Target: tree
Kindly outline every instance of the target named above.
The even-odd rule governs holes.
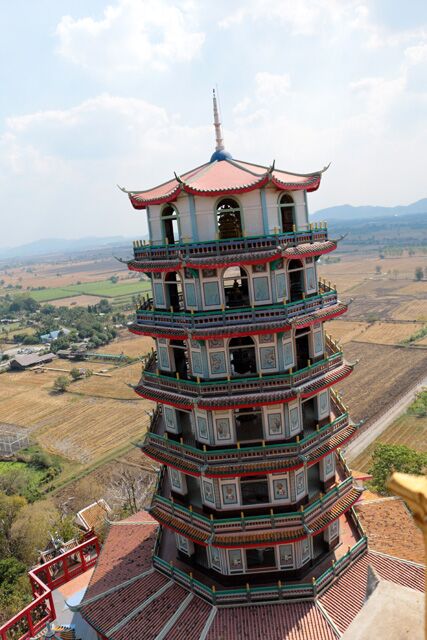
[[[14,556],[29,566],[37,560],[40,550],[44,550],[50,539],[49,533],[56,531],[60,522],[60,515],[53,503],[49,500],[44,500],[29,504],[22,508],[17,515],[11,527],[11,544]]]
[[[375,270],[376,274],[381,274],[381,271],[382,269],[380,265],[376,265]]]
[[[372,455],[372,465],[370,472],[373,477],[371,485],[373,489],[383,494],[387,494],[388,492],[386,484],[388,477],[395,471],[418,475],[423,473],[423,471],[427,465],[427,454],[418,452],[404,445],[397,445],[380,443],[376,445]]]
[[[0,493],[0,553],[4,556],[8,556],[12,555],[12,536],[11,531],[13,524],[19,513],[27,504],[26,499],[20,496],[7,496],[3,493]]]
[[[408,409],[408,414],[413,415],[417,417],[423,417],[427,416],[427,390],[423,390],[417,394],[415,400]]]
[[[75,368],[72,368],[70,372],[71,378],[75,381],[82,377],[82,375],[79,369]]]
[[[64,393],[67,389],[70,383],[70,379],[66,376],[60,376],[55,379],[53,386],[53,390],[58,393]]]
[[[118,276],[114,275],[110,277],[110,279],[111,283],[115,284],[117,283],[119,279]]]
[[[415,278],[418,282],[419,281],[423,280],[424,275],[424,271],[422,267],[418,266],[415,270]]]
[[[155,473],[148,473],[146,470],[134,468],[126,467],[112,474],[109,491],[114,501],[120,505],[122,516],[130,515],[140,510],[145,506],[146,502],[152,491],[156,477]]]

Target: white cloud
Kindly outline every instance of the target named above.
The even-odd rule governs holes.
[[[61,55],[78,65],[105,75],[130,72],[139,74],[151,69],[164,71],[178,62],[189,62],[199,53],[205,38],[205,34],[197,30],[196,10],[192,3],[172,3],[167,0],[117,0],[116,4],[107,6],[101,19],[97,20],[91,17],[75,18],[65,15],[57,25],[56,34],[59,40],[58,50]]]
[[[288,94],[291,86],[290,77],[289,73],[281,74],[274,74],[267,72],[258,72],[255,77],[255,89],[258,100],[262,103],[270,104],[274,101],[279,99]]]

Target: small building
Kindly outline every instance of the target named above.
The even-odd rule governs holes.
[[[49,353],[42,355],[36,353],[32,354],[19,354],[10,360],[10,369],[15,370],[24,370],[31,367],[48,363],[53,361],[56,357],[56,355],[50,352]]]
[[[110,507],[103,498],[84,508],[77,513],[75,519],[75,523],[86,532],[92,531],[102,526],[111,514],[112,512]]]
[[[54,340],[59,339],[57,338],[61,335],[67,336],[70,332],[70,330],[63,328],[62,328],[58,330],[54,330],[46,334],[40,335],[40,339],[42,343],[48,343]]]

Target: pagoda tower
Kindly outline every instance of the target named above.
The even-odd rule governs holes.
[[[134,391],[158,404],[141,449],[163,467],[149,513],[161,524],[153,559],[154,567],[214,603],[271,600],[278,591],[283,599],[316,596],[316,580],[334,570],[335,563],[362,537],[352,509],[360,494],[339,451],[358,430],[332,387],[351,373],[353,366],[345,362],[339,346],[325,332],[324,323],[346,312],[332,284],[318,279],[317,258],[334,250],[337,242],[329,239],[326,223],[311,224],[308,217],[307,194],[318,189],[324,170],[303,175],[235,159],[225,150],[215,93],[213,97],[216,149],[208,162],[147,191],[126,191],[134,208],[147,211],[149,242],[134,241],[134,256],[127,267],[146,274],[152,282],[152,297],[142,300],[130,330],[135,334],[151,336],[157,344]]]

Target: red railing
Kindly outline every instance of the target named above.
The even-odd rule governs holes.
[[[52,594],[52,590],[66,583],[73,578],[83,573],[95,564],[100,550],[98,538],[94,536],[59,556],[31,570],[28,575],[34,597],[33,601],[6,623],[0,627],[0,640],[28,640],[44,629],[47,623],[54,621],[56,617]]]

